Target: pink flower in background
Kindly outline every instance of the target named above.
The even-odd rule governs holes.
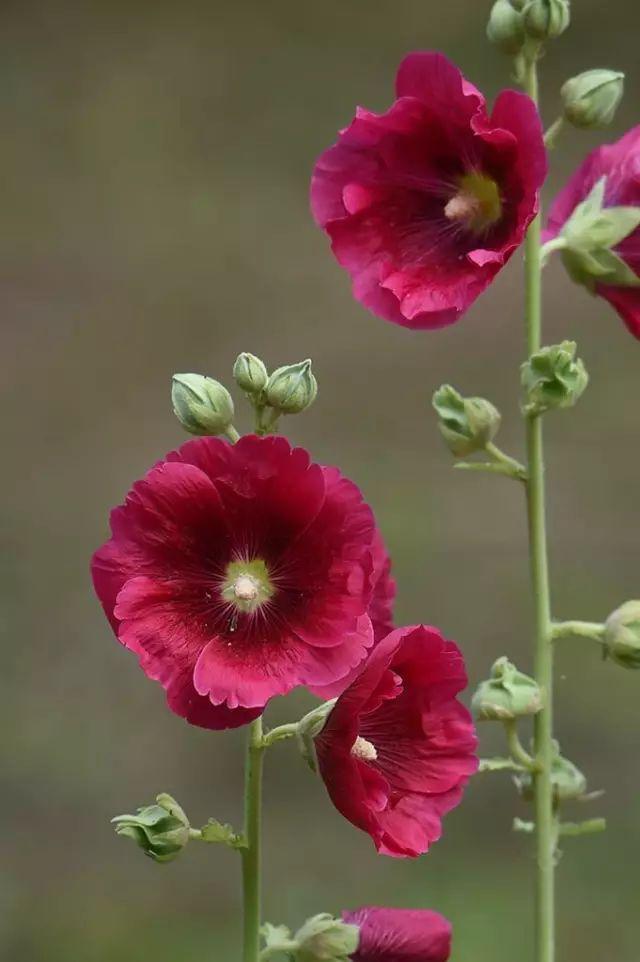
[[[550,240],[558,235],[578,204],[585,200],[599,181],[605,177],[604,208],[621,206],[640,207],[640,124],[628,132],[616,143],[602,146],[592,151],[556,198],[550,210],[546,239]],[[640,227],[615,247],[614,251],[639,279],[639,286],[617,286],[595,281],[594,292],[609,302],[623,320],[628,329],[636,338],[640,338]]]
[[[304,449],[291,447],[284,438],[246,436],[235,445],[209,437],[191,441],[169,455],[133,486],[124,504],[111,513],[112,538],[93,556],[92,571],[95,588],[119,641],[136,654],[145,673],[166,689],[169,708],[194,724],[213,729],[239,726],[260,715],[269,698],[301,685],[320,688],[346,678],[375,642],[368,610],[373,598],[373,617],[389,618],[391,598],[386,555],[370,509],[355,486],[335,469],[313,464]]]
[[[379,115],[358,107],[353,123],[340,133],[337,143],[321,155],[314,170],[311,189],[312,211],[317,222],[329,234],[336,259],[352,275],[354,296],[380,317],[410,328],[437,328],[456,322],[482,292],[520,244],[538,208],[538,192],[546,174],[546,156],[540,119],[532,99],[511,90],[501,92],[489,117],[484,97],[441,53],[410,53],[399,67],[396,84],[397,100],[387,112]]]
[[[467,686],[463,657],[454,643],[445,640],[435,628],[416,626],[396,629],[374,648],[358,675],[337,701],[315,743],[319,769],[333,803],[345,818],[371,835],[379,853],[396,856],[416,856],[423,853],[441,836],[441,817],[460,802],[464,786],[477,767],[475,730],[469,713],[455,696]]]
[[[447,962],[450,956],[452,931],[451,924],[441,915],[433,911],[389,908],[365,907],[353,912],[344,912],[342,916],[344,922],[358,926],[360,931],[359,949],[351,957],[354,962]]]

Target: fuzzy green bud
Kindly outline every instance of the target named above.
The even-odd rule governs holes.
[[[593,69],[582,73],[566,81],[561,90],[561,95],[564,108],[564,118],[574,126],[583,129],[598,129],[608,126],[613,120],[624,93],[624,73],[606,69]]]
[[[570,761],[559,754],[557,743],[555,743],[556,753],[552,763],[551,772],[552,789],[555,804],[584,797],[587,789],[587,780],[583,773]],[[534,785],[534,777],[532,773],[527,771],[519,774],[513,778],[519,792],[526,801],[533,801],[535,792]]]
[[[266,403],[282,414],[295,414],[303,412],[312,404],[316,397],[318,388],[316,379],[311,369],[311,360],[308,359],[302,362],[281,367],[274,371],[269,378],[265,391]]]
[[[268,380],[268,374],[266,366],[261,359],[247,352],[239,354],[234,364],[233,373],[234,378],[239,387],[246,393],[253,397],[257,396],[263,391],[267,384]]]
[[[570,23],[570,7],[569,0],[531,0],[524,9],[523,14],[524,26],[527,36],[535,40],[542,41],[559,37],[568,27]]]
[[[500,428],[501,416],[497,409],[487,400],[477,397],[465,398],[450,385],[443,385],[434,393],[432,403],[438,417],[438,427],[445,442],[455,457],[462,457],[485,449],[488,443],[492,441]]]
[[[352,954],[357,950],[359,942],[359,928],[354,925],[348,924],[327,914],[319,914],[307,920],[293,938],[298,947],[294,952],[295,962],[348,962]]]
[[[496,0],[492,9],[487,27],[487,37],[500,51],[508,55],[517,55],[522,50],[526,39],[522,15],[509,0]]]
[[[156,797],[156,804],[140,808],[136,815],[121,815],[112,819],[117,834],[134,840],[147,856],[160,863],[171,861],[177,857],[190,839],[190,827],[188,819],[179,804],[169,794],[163,793]]]
[[[543,706],[540,689],[535,680],[521,672],[505,657],[501,657],[494,664],[491,671],[491,676],[488,680],[481,682],[472,699],[472,711],[478,721],[511,721],[520,717],[537,714]]]
[[[522,365],[521,378],[525,397],[524,410],[527,415],[536,415],[554,408],[565,408],[573,406],[583,393],[588,383],[588,374],[582,361],[576,357],[576,342],[566,341],[558,345],[546,347],[533,354],[529,360]]]
[[[196,435],[218,435],[224,433],[234,421],[234,405],[231,396],[226,388],[216,380],[199,374],[187,373],[174,375],[172,381],[172,400],[174,413],[187,432]]]
[[[640,669],[640,601],[634,600],[625,603],[613,612],[608,618],[605,625],[604,641],[606,655],[623,667],[631,669]]]

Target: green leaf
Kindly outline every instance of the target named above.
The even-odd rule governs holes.
[[[210,843],[215,843],[224,844],[230,847],[237,848],[244,847],[244,840],[234,832],[233,828],[228,824],[224,824],[215,819],[211,818],[201,830],[201,837],[203,841]]]

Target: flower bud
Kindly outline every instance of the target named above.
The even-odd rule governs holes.
[[[559,754],[556,742],[556,749],[557,753],[552,763],[551,777],[554,800],[556,804],[570,800],[582,798],[586,795],[587,781],[583,773],[570,761]],[[514,781],[522,797],[529,802],[534,800],[534,778],[532,773],[527,771],[514,776]]]
[[[588,374],[582,361],[576,358],[576,342],[566,341],[558,345],[546,347],[533,354],[529,360],[522,365],[521,378],[525,396],[524,410],[527,415],[539,414],[553,408],[566,408],[574,405],[583,393],[588,383]]]
[[[234,378],[239,387],[248,394],[252,396],[257,396],[263,391],[267,384],[268,378],[268,373],[265,365],[262,360],[250,353],[244,352],[239,354],[234,364],[233,373]]]
[[[542,707],[542,698],[539,686],[533,679],[522,673],[505,657],[501,657],[494,664],[491,671],[491,676],[488,680],[481,682],[472,699],[472,711],[478,721],[509,721],[521,717],[538,713]]]
[[[567,29],[570,23],[570,9],[569,0],[532,0],[526,6],[523,12],[524,26],[527,35],[535,40],[544,40],[557,38]]]
[[[457,457],[463,457],[475,452],[484,450],[497,433],[501,422],[501,416],[497,409],[487,400],[475,397],[465,398],[450,385],[443,385],[434,394],[432,404],[438,416],[438,427],[450,451]]]
[[[120,815],[111,820],[116,826],[116,833],[133,839],[151,859],[157,862],[168,862],[176,858],[189,841],[190,833],[189,821],[181,807],[170,795],[164,793],[157,796],[155,805],[139,808],[136,815]]]
[[[315,773],[317,772],[317,760],[315,746],[315,739],[323,729],[329,715],[336,703],[335,698],[318,706],[306,715],[298,722],[296,735],[299,751],[311,770]]]
[[[606,69],[593,69],[582,73],[566,81],[561,90],[561,95],[564,107],[564,118],[574,126],[583,129],[597,129],[605,127],[611,123],[622,98],[624,90],[624,73]]]
[[[281,367],[274,371],[269,378],[265,391],[267,403],[282,414],[295,414],[303,412],[312,404],[316,397],[318,388],[316,379],[311,369],[311,360],[308,359],[302,362]]]
[[[640,601],[628,601],[613,612],[608,618],[605,625],[604,641],[606,655],[618,664],[626,668],[635,669],[640,669]]]
[[[294,954],[295,962],[349,962],[350,956],[356,951],[359,941],[359,928],[355,925],[348,924],[327,914],[319,914],[307,920],[295,936],[294,940],[298,946]]]
[[[492,9],[487,27],[487,38],[504,53],[510,55],[517,55],[522,49],[526,40],[522,15],[509,0],[496,0]]]
[[[174,374],[172,381],[172,400],[174,413],[187,432],[196,435],[217,435],[225,432],[232,423],[234,416],[234,406],[231,396],[225,387],[216,380],[199,374]]]

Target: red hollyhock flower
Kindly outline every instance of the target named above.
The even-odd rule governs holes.
[[[124,504],[111,513],[112,538],[93,556],[92,570],[95,589],[119,641],[136,654],[145,673],[165,687],[170,708],[193,724],[215,729],[239,726],[260,715],[268,699],[300,685],[320,688],[344,678],[360,663],[375,640],[368,609],[376,616],[389,614],[390,596],[385,553],[370,510],[357,487],[335,469],[313,464],[304,449],[291,447],[284,438],[244,436],[235,446],[211,437],[191,441],[171,453],[132,488]]]
[[[462,655],[454,643],[445,640],[436,629],[422,625],[396,629],[374,648],[357,677],[338,699],[315,743],[319,769],[332,801],[343,816],[370,835],[380,853],[395,856],[416,856],[425,852],[441,835],[441,817],[460,802],[465,784],[477,768],[475,730],[468,710],[454,697],[468,684]]]
[[[447,962],[450,956],[452,931],[451,924],[441,915],[434,911],[369,907],[365,907],[353,912],[344,912],[342,916],[344,922],[358,926],[360,930],[360,940],[357,952],[350,957],[354,962]]]
[[[606,178],[604,206],[640,206],[640,125],[629,131],[616,143],[602,146],[591,152],[554,201],[550,211],[545,240],[556,237],[578,204],[585,200],[599,180]],[[640,340],[640,286],[611,286],[601,283],[595,283],[595,293],[606,299],[617,312],[633,335]],[[640,227],[623,240],[614,250],[640,280]]]
[[[523,240],[526,229],[538,209],[538,191],[546,175],[546,159],[541,122],[533,101],[526,95],[509,90],[501,92],[489,117],[483,95],[441,53],[411,53],[400,65],[396,83],[397,101],[381,116],[359,107],[350,126],[341,132],[337,143],[320,156],[312,177],[311,202],[315,220],[330,236],[335,256],[352,277],[354,296],[380,317],[410,328],[437,328],[456,322],[487,286]]]

